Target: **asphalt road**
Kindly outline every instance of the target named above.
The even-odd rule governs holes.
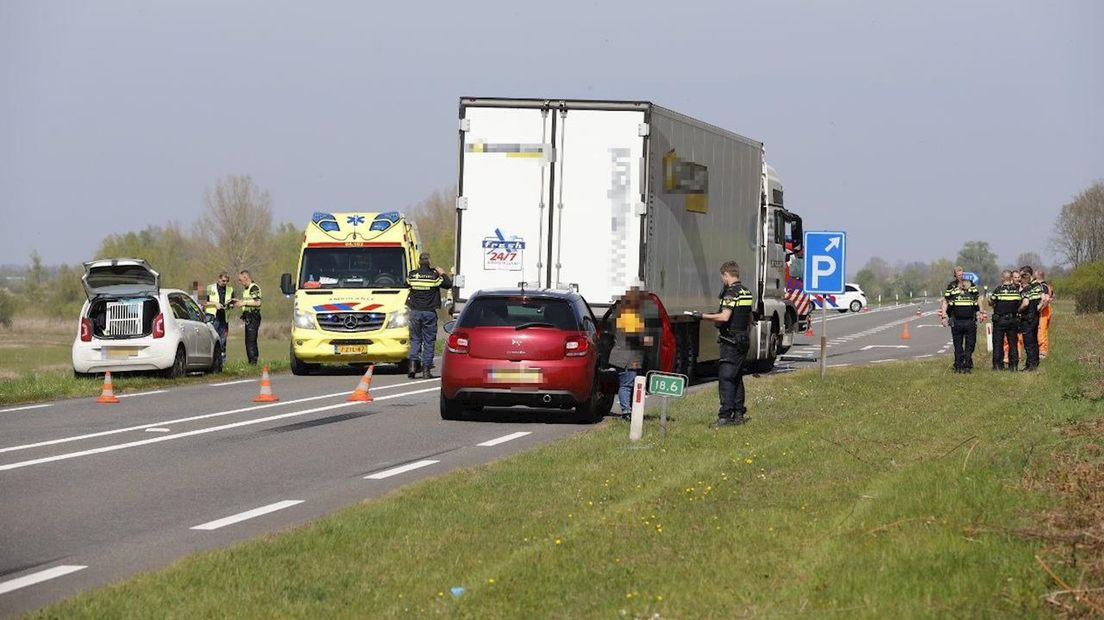
[[[0,409],[0,616],[28,611],[142,571],[162,567],[193,552],[222,546],[302,523],[408,483],[461,467],[487,462],[589,428],[558,415],[509,410],[488,413],[477,422],[445,422],[438,417],[438,380],[407,380],[405,376],[377,374],[373,383],[374,403],[350,403],[344,400],[359,380],[356,372],[315,377],[273,376],[278,403],[253,403],[258,387],[254,380],[199,384],[123,395],[119,405],[96,405],[93,399],[77,399]],[[917,318],[915,306],[828,316],[829,366],[855,365],[947,355],[950,330],[939,328],[930,303]],[[777,373],[815,365],[821,327],[817,317],[815,338],[800,337],[792,355],[811,359],[780,362]],[[912,340],[900,340],[905,321],[909,322]]]

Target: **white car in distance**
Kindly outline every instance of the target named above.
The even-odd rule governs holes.
[[[175,378],[194,370],[217,373],[222,371],[223,358],[217,334],[207,315],[189,295],[182,290],[161,288],[159,275],[144,259],[117,258],[85,262],[82,282],[88,299],[81,309],[78,331],[72,347],[72,361],[75,376],[81,376],[108,371],[163,371],[166,376]]]

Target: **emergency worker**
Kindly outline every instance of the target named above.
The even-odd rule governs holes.
[[[205,313],[211,316],[211,322],[217,333],[220,344],[221,356],[225,362],[227,350],[227,340],[229,325],[226,314],[226,310],[230,305],[233,299],[234,290],[230,283],[229,275],[224,271],[218,274],[216,283],[208,285],[206,302],[204,306]]]
[[[1021,320],[1024,348],[1026,358],[1024,368],[1025,372],[1037,370],[1040,359],[1038,336],[1039,322],[1039,307],[1043,297],[1043,290],[1039,282],[1034,277],[1033,271],[1031,266],[1026,265],[1021,268],[1021,272],[1027,282],[1021,292],[1022,298],[1028,302],[1021,312]]]
[[[718,376],[718,385],[720,404],[718,420],[710,425],[715,428],[740,425],[747,421],[743,378],[750,339],[750,330],[755,319],[753,315],[754,300],[751,292],[741,284],[739,265],[733,261],[727,261],[720,268],[720,277],[723,285],[718,312],[712,313],[687,312],[695,317],[715,322],[719,332],[720,354]]]
[[[940,319],[946,319],[948,315],[949,299],[952,295],[957,295],[961,281],[970,282],[964,275],[964,269],[960,266],[956,266],[953,271],[954,277],[944,288],[939,315]],[[976,296],[977,288],[971,283],[972,291]]]
[[[944,323],[950,321],[954,350],[954,372],[968,374],[972,371],[973,363],[972,357],[976,344],[977,327],[978,297],[977,288],[970,281],[963,279],[958,282],[957,290],[944,298],[948,306],[948,318],[943,319]]]
[[[258,363],[259,353],[257,341],[261,322],[261,312],[262,294],[259,285],[253,281],[249,270],[242,270],[239,275],[239,282],[243,288],[243,298],[233,300],[233,305],[241,309],[242,313],[241,317],[244,324],[246,353],[249,365],[254,365]]]
[[[989,304],[993,310],[993,340],[992,363],[994,371],[1006,369],[1016,371],[1019,361],[1017,338],[1019,331],[1019,318],[1018,313],[1023,302],[1021,292],[1013,282],[1011,270],[1003,270],[1002,275],[1002,284],[993,290],[989,298]]]
[[[1035,274],[1042,288],[1043,296],[1040,302],[1038,340],[1039,344],[1040,358],[1045,359],[1049,353],[1049,328],[1052,310],[1052,305],[1054,298],[1054,289],[1045,279],[1045,272],[1040,268]]]
[[[408,274],[407,279],[410,290],[407,300],[409,311],[409,330],[410,342],[408,378],[414,379],[420,370],[423,378],[427,379],[432,378],[432,371],[438,319],[437,311],[441,306],[440,290],[452,288],[452,280],[442,269],[432,266],[431,258],[428,253],[422,252],[419,257],[419,267]]]

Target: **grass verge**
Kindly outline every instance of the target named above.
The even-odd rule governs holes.
[[[859,617],[1036,617],[1056,608],[1047,602],[1059,577],[1073,589],[1092,590],[1092,574],[1029,532],[1050,512],[1069,516],[1078,503],[1037,481],[1059,479],[1071,463],[1083,463],[1102,442],[1098,432],[1069,432],[1074,428],[1101,428],[1101,359],[1079,357],[1076,351],[1104,351],[1104,320],[1100,315],[1061,322],[1052,332],[1052,354],[1038,373],[951,375],[946,360],[836,369],[822,382],[814,370],[748,381],[752,422],[745,427],[709,430],[717,399],[712,389],[672,403],[669,435],[659,442],[653,420],[643,446],[628,446],[626,425],[612,420],[593,431],[501,461],[413,485],[293,531],[198,556],[43,610],[40,617],[139,617],[155,613],[171,617],[241,616],[250,618],[443,616],[467,618],[572,617],[703,618],[848,614]],[[1076,515],[1062,527],[1080,527]]]

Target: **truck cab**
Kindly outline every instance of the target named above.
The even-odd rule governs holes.
[[[408,293],[407,274],[416,268],[420,245],[416,226],[398,211],[377,213],[314,213],[306,228],[295,275],[286,272],[281,279],[281,292],[294,298],[290,361],[293,374],[306,374],[326,363],[398,363],[405,373],[409,348],[408,315],[406,304]]]
[[[752,344],[760,350],[753,365],[762,370],[768,370],[777,358],[792,346],[795,332],[802,319],[800,300],[792,294],[794,281],[791,271],[795,259],[803,255],[802,240],[802,220],[800,216],[787,210],[784,205],[784,190],[779,176],[772,166],[764,164],[762,179],[762,207],[764,211],[761,250],[757,297],[761,301],[757,313],[761,321]]]

